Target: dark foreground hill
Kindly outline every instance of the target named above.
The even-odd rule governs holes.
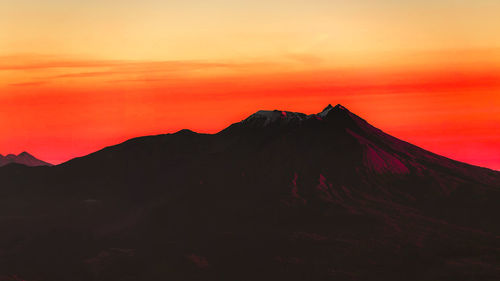
[[[458,280],[500,280],[500,173],[448,159],[389,136],[339,105],[313,115],[281,111],[260,111],[214,135],[200,134],[185,130],[172,134],[137,138],[57,166],[33,168],[11,165],[0,168],[0,280],[56,281],[129,280]]]

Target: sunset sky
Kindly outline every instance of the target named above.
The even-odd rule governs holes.
[[[86,0],[0,0],[0,154],[27,152],[45,161],[57,164],[137,136],[174,132],[185,127],[198,132],[214,133],[260,109],[280,109],[314,114],[327,105],[340,103],[386,132],[436,153],[461,161],[500,170],[500,1],[496,0],[257,0],[250,1],[228,0]]]

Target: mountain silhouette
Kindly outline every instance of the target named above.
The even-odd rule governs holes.
[[[10,154],[4,156],[0,154],[0,167],[3,166],[13,163],[20,164],[28,166],[51,166],[52,164],[43,161],[36,158],[30,154],[26,152],[23,152],[18,155]]]
[[[31,168],[19,165],[10,165],[0,168],[0,219],[0,275],[10,279],[14,275],[25,280],[295,280],[499,280],[500,226],[498,219],[500,196],[500,172],[463,163],[440,156],[384,133],[341,105],[328,105],[323,111],[310,115],[286,111],[259,111],[215,134],[200,134],[186,129],[170,134],[136,138],[56,166]]]

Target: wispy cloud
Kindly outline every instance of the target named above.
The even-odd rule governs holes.
[[[100,60],[61,60],[39,61],[36,60],[24,61],[21,60],[13,61],[11,57],[2,57],[0,60],[0,71],[27,70],[43,69],[66,68],[84,68],[105,67],[109,67],[119,65],[123,63],[122,61]]]
[[[192,74],[198,75],[202,74],[239,73],[248,73],[257,70],[268,70],[279,67],[278,63],[261,61],[224,61],[190,60],[148,61],[122,60],[96,60],[68,59],[49,56],[4,56],[0,58],[0,75],[9,75],[17,80],[23,79],[28,80],[25,82],[11,83],[7,86],[35,86],[45,84],[55,80],[68,79],[93,78],[106,78],[108,83],[123,82],[141,82],[164,81],[164,76],[188,76]],[[39,80],[39,82],[33,82],[29,80]]]
[[[382,92],[408,92],[412,91],[433,92],[447,89],[474,88],[500,88],[500,67],[492,67],[480,69],[465,66],[459,68],[441,67],[430,67],[422,69],[401,68],[393,69],[363,68],[341,69],[330,65],[320,57],[304,53],[287,54],[282,61],[263,60],[255,61],[217,61],[195,60],[145,61],[123,60],[97,60],[65,59],[48,56],[9,56],[0,57],[0,73],[14,73],[11,77],[17,78],[7,86],[18,87],[38,86],[65,79],[98,79],[102,83],[159,83],[173,81],[184,81],[182,87],[189,88],[213,85],[219,89],[235,87],[243,89],[263,88],[275,92],[303,93],[305,91],[315,92],[336,91],[365,93]],[[302,65],[310,66],[310,68],[300,67]]]
[[[137,69],[158,69],[164,71],[171,70],[169,71],[191,70],[209,68],[223,68],[238,69],[268,64],[267,62],[227,62],[200,60],[175,60],[157,61],[117,60],[96,60],[74,59],[65,59],[49,56],[30,56],[26,57],[20,56],[0,56],[0,71],[30,70],[41,69],[54,69],[58,68],[62,69],[83,68],[114,68]]]
[[[26,87],[39,86],[47,83],[47,81],[35,81],[33,82],[28,82],[18,83],[14,83],[8,84],[9,86],[18,87]]]
[[[117,74],[121,72],[111,71],[100,71],[98,72],[84,72],[76,73],[64,74],[48,77],[50,79],[71,78],[76,78],[93,77]]]

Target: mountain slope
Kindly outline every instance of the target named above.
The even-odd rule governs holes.
[[[137,138],[54,167],[30,168],[10,165],[0,169],[0,200],[1,228],[8,230],[0,234],[0,275],[16,274],[27,280],[283,280],[497,280],[500,276],[500,249],[498,217],[500,194],[500,173],[447,159],[385,134],[342,106],[338,105],[313,115],[283,111],[260,111],[214,135],[200,134],[187,130],[171,134]]]

